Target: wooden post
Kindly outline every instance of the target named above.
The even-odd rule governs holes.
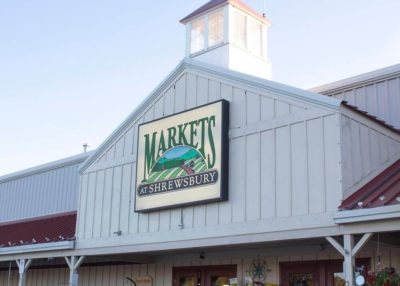
[[[354,286],[355,257],[357,254],[368,241],[372,235],[372,233],[366,233],[357,243],[354,247],[354,236],[351,234],[347,234],[343,235],[344,246],[342,246],[332,237],[325,237],[331,244],[344,258],[343,269],[345,277],[346,285]]]
[[[344,254],[345,252],[343,267],[345,278],[347,285],[354,285],[354,272],[355,260],[353,254],[353,250],[354,238],[352,234],[346,234],[342,237],[344,237]]]
[[[78,271],[77,271],[81,264],[82,264],[85,257],[83,256],[80,257],[76,256],[72,256],[69,258],[70,257],[65,257],[65,259],[69,267],[70,271],[69,284],[70,286],[74,286],[78,285],[79,276],[78,275]]]
[[[18,259],[20,260],[16,260],[17,266],[18,264],[19,275],[19,279],[18,286],[26,286],[26,273],[30,266],[33,261],[32,259],[27,260],[25,259]]]

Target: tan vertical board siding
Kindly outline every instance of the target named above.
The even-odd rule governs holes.
[[[82,175],[78,225],[78,249],[83,241],[94,241],[96,246],[101,246],[102,242],[109,243],[111,238],[116,238],[115,232],[122,230],[122,237],[118,238],[119,243],[126,240],[127,243],[143,243],[141,234],[156,233],[176,233],[175,239],[179,238],[179,225],[181,221],[181,208],[139,214],[134,212],[134,191],[136,171],[136,157],[138,124],[186,110],[222,98],[230,101],[229,201],[184,207],[182,211],[185,230],[192,228],[200,230],[202,234],[207,234],[208,229],[219,225],[219,229],[234,223],[242,223],[259,220],[272,222],[277,217],[305,216],[309,214],[333,211],[340,201],[341,184],[339,137],[339,117],[337,112],[326,109],[321,109],[307,103],[291,99],[276,92],[253,89],[214,78],[189,72],[184,72],[148,106],[145,112],[137,117],[115,141],[105,152],[108,161],[95,162]],[[166,236],[160,235],[161,240]]]
[[[335,114],[323,118],[324,158],[324,164],[325,192],[326,196],[325,199],[326,211],[334,211],[338,208],[337,202],[342,199],[341,186],[341,174],[338,170],[337,166],[338,162],[338,158],[340,158],[340,128],[339,115]]]
[[[287,217],[291,215],[292,196],[291,193],[291,167],[290,144],[290,130],[288,126],[283,127],[275,129],[275,145],[276,157],[275,161],[276,179],[275,189],[276,191],[276,217]]]
[[[380,129],[375,126],[366,124],[357,120],[357,118],[352,118],[345,115],[341,115],[341,133],[342,141],[341,145],[342,153],[342,172],[344,196],[346,197],[358,189],[356,188],[365,183],[374,176],[385,168],[400,156],[400,140],[395,136],[386,134]]]
[[[307,121],[307,143],[308,147],[307,151],[308,157],[307,159],[308,163],[308,186],[309,192],[308,196],[309,200],[309,213],[321,213],[325,211],[325,175],[324,148],[323,133],[324,135],[323,126],[323,122],[321,117],[320,118]],[[333,150],[328,150],[331,152]]]
[[[274,218],[276,215],[276,175],[275,168],[276,162],[275,143],[275,130],[269,130],[267,131],[261,132],[261,152],[260,156],[261,162],[261,197],[260,201],[261,217],[263,219]]]
[[[306,215],[308,212],[308,179],[307,168],[305,168],[307,160],[307,131],[305,122],[300,122],[291,126],[291,138],[296,138],[296,140],[291,140],[291,147],[290,151],[291,157],[291,165],[292,187],[293,215]]]

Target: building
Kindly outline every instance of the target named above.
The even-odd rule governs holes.
[[[238,0],[212,0],[181,20],[187,26],[186,57],[95,151],[5,176],[0,178],[0,285],[223,285],[265,284],[270,285],[344,285],[345,280],[351,285],[361,268],[376,270],[390,266],[400,271],[400,139],[398,109],[400,105],[400,65],[306,91],[267,80],[270,72],[265,36],[269,21]]]

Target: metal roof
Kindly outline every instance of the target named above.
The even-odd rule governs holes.
[[[77,208],[79,189],[79,173],[78,169],[82,162],[90,156],[93,152],[87,152],[24,170],[13,173],[0,177],[0,225],[3,223],[67,212],[76,210]]]
[[[400,159],[386,169],[356,192],[344,200],[339,207],[340,210],[350,210],[379,207],[384,206],[396,205],[400,204]]]
[[[370,82],[374,82],[399,75],[400,73],[400,64],[396,64],[391,66],[369,72],[358,75],[337,81],[319,86],[311,88],[310,91],[326,94],[328,93],[331,94],[338,91],[348,89],[355,85],[361,85],[366,84]]]
[[[74,240],[75,238],[76,212],[61,213],[54,215],[34,218],[6,223],[0,224],[0,247],[2,248],[38,244],[54,242]]]
[[[230,4],[247,13],[253,16],[265,24],[270,25],[270,21],[265,18],[265,17],[255,10],[243,2],[239,0],[211,0],[182,19],[179,21],[184,24],[188,22],[195,17],[205,13],[206,12],[215,8],[220,7],[226,4]]]
[[[95,152],[94,150],[88,152],[82,153],[72,156],[58,160],[43,164],[19,171],[4,175],[0,176],[0,183],[8,181],[17,179],[18,178],[25,177],[55,169],[64,167],[65,166],[83,162],[91,155]]]

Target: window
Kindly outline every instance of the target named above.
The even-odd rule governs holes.
[[[235,10],[234,15],[234,42],[239,46],[245,48],[247,48],[247,31],[246,16],[243,14]]]
[[[262,26],[261,24],[251,20],[248,21],[249,27],[248,44],[248,48],[250,52],[258,56],[262,56]]]
[[[224,37],[224,18],[223,11],[220,11],[209,15],[209,47],[211,47],[218,44],[223,43]]]
[[[191,53],[194,53],[203,50],[205,47],[205,34],[204,36],[205,30],[205,26],[204,19],[200,19],[192,22],[191,33]]]

